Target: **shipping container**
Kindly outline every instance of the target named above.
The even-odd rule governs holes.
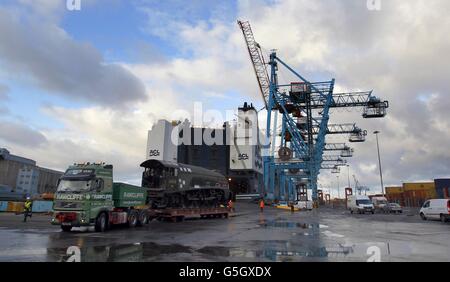
[[[396,194],[391,194],[387,195],[388,202],[392,203],[396,203],[402,205],[400,206],[405,206],[404,197],[403,198],[403,193],[394,193]]]
[[[8,202],[7,211],[10,212],[23,212],[24,207],[24,203],[22,202]]]
[[[405,191],[403,195],[404,197],[405,204],[406,206],[415,207],[421,207],[425,201],[436,198],[436,192],[432,190],[428,189],[424,189],[426,190],[415,190]]]
[[[418,182],[416,183],[403,183],[403,191],[407,191],[422,190],[430,190],[435,192],[435,183],[433,182]]]
[[[45,213],[43,212],[48,212],[52,211],[53,206],[53,202],[51,201],[34,201],[32,207],[32,211],[35,212],[40,212]]]
[[[114,183],[113,190],[113,199],[115,207],[125,207],[140,206],[145,205],[147,196],[147,190],[141,187],[123,183]]]
[[[437,198],[443,199],[448,198],[450,198],[450,179],[435,179],[434,181],[436,190]]]
[[[8,211],[7,210],[8,206],[8,202],[4,201],[0,201],[0,212]]]
[[[385,188],[386,192],[386,194],[395,194],[402,193],[403,191],[403,187],[401,186],[395,186],[391,187],[387,187]]]

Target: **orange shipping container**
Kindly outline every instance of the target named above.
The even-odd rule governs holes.
[[[23,212],[24,204],[23,202],[8,202],[7,211],[10,212]]]
[[[397,186],[393,187],[386,187],[386,194],[395,194],[402,193],[403,191],[403,187],[401,186]]]
[[[420,182],[416,183],[403,183],[403,189],[404,191],[423,190],[435,190],[435,183],[433,182]]]
[[[423,205],[423,204],[426,200],[434,198],[433,193],[428,190],[412,190],[408,191],[404,191],[404,197],[405,205],[408,206],[415,207],[419,207]]]

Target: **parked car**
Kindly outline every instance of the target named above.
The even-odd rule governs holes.
[[[384,208],[384,212],[389,213],[402,213],[403,211],[402,207],[399,204],[395,203],[388,203]]]
[[[450,218],[450,200],[448,199],[433,199],[425,202],[420,210],[420,216],[423,220],[432,219],[438,219],[444,222],[448,221]]]
[[[347,200],[347,207],[353,215],[354,212],[359,212],[357,213],[363,214],[367,212],[374,214],[375,210],[374,206],[372,202],[369,198],[369,197],[361,195],[352,195],[354,196],[349,196]]]

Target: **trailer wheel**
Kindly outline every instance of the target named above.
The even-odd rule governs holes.
[[[128,225],[130,228],[134,228],[137,225],[138,221],[138,215],[136,211],[135,210],[131,210],[128,216]]]
[[[138,226],[142,226],[146,224],[148,224],[149,220],[148,214],[147,211],[143,210],[139,212],[139,218],[137,224]]]
[[[104,232],[106,229],[107,224],[106,221],[106,217],[105,213],[102,212],[97,218],[96,220],[95,227],[95,231],[98,232]]]
[[[72,230],[72,226],[69,226],[61,225],[61,228],[63,232],[70,232]]]

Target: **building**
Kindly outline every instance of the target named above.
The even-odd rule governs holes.
[[[263,167],[259,138],[260,133],[257,121],[257,113],[253,106],[246,103],[238,111],[238,121],[234,124],[224,123],[221,128],[203,128],[191,126],[190,121],[178,122],[170,122],[163,120],[158,121],[149,132],[146,151],[146,159],[154,159],[182,163],[197,166],[216,171],[222,174],[229,180],[230,188],[233,192],[242,194],[253,193],[259,193],[259,189],[263,183],[262,171]],[[251,141],[253,137],[257,137],[255,145]]]
[[[63,172],[53,170],[37,166],[36,161],[26,158],[10,154],[8,150],[0,147],[0,198],[6,199],[22,198],[28,195],[35,195],[45,193],[52,193],[56,191],[58,179],[63,175]]]
[[[0,183],[5,189],[9,189],[12,191],[16,190],[17,179],[19,172],[22,168],[35,167],[37,163],[33,160],[18,156],[10,154],[9,150],[0,147]]]
[[[18,173],[17,178],[15,193],[25,195],[34,195],[38,194],[39,171],[37,167],[26,166],[26,167],[21,168]]]

